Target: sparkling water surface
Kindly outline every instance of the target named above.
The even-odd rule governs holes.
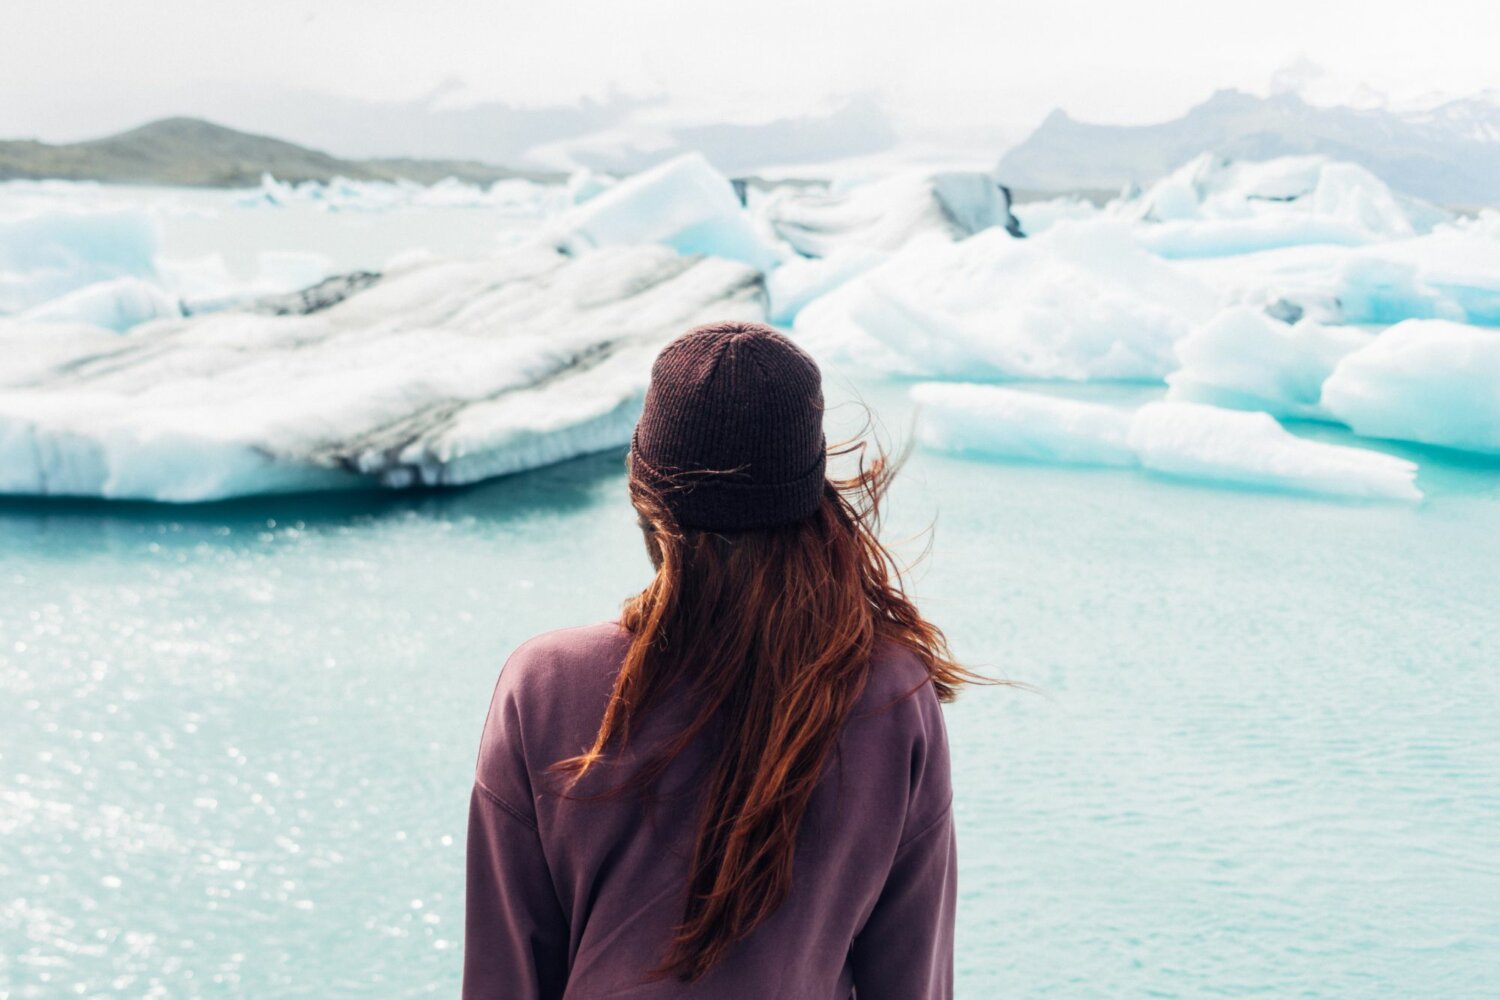
[[[1033,683],[1041,690],[971,689],[950,711],[961,855],[958,967],[960,997],[1500,996],[1500,464],[1405,448],[1422,466],[1423,505],[1358,504],[1179,484],[1133,472],[992,464],[916,452],[892,493],[887,533],[913,559],[934,516],[933,550],[914,575],[914,592],[973,667]],[[461,971],[464,809],[479,732],[498,668],[509,650],[536,631],[609,617],[650,571],[622,480],[617,453],[449,493],[271,498],[201,507],[5,501],[0,518],[0,996],[455,996]],[[862,391],[899,438],[908,418],[902,386],[873,384]]]

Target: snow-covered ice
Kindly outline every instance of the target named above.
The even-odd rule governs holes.
[[[1309,441],[1289,433],[1269,414],[1234,411],[1194,403],[1150,402],[1135,410],[994,386],[929,382],[912,387],[912,396],[922,407],[919,437],[927,447],[971,456],[1090,466],[1137,466],[1156,473],[1201,482],[1343,497],[1418,500],[1422,495],[1415,484],[1416,465],[1408,461],[1372,451]]]
[[[556,222],[558,244],[577,254],[595,247],[652,243],[669,246],[684,254],[705,254],[745,263],[763,272],[771,270],[789,255],[757,229],[739,201],[729,180],[715,170],[701,154],[689,153],[625,179],[569,210]]]
[[[1159,380],[1178,366],[1171,346],[1217,310],[1214,295],[1170,264],[1141,249],[1123,223],[1060,222],[1034,239],[1016,239],[995,227],[959,242],[921,241],[802,309],[794,328],[807,342],[853,363],[904,374],[980,378]]]
[[[312,315],[269,316],[232,312],[149,323],[120,338],[93,327],[0,320],[0,358],[19,353],[28,363],[0,368],[0,492],[197,501],[247,494],[362,485],[456,484],[544,464],[627,441],[656,350],[686,327],[717,318],[764,319],[764,292],[759,273],[734,261],[686,256],[655,246],[602,249],[574,258],[540,245],[481,259],[414,262],[365,291]]]
[[[1332,415],[1361,435],[1404,440],[1488,454],[1500,454],[1500,331],[1440,320],[1410,320],[1387,328],[1361,349],[1344,356],[1322,387],[1323,404]]]

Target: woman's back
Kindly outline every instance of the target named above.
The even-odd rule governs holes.
[[[881,455],[867,463],[861,446],[827,448],[820,369],[809,355],[771,328],[727,322],[693,329],[658,354],[627,459],[627,483],[655,574],[614,621],[548,633],[523,644],[502,669],[484,734],[470,809],[465,997],[546,1000],[604,997],[817,1000],[945,1000],[951,996],[955,869],[948,754],[939,705],[972,678],[902,589],[901,568],[877,536],[880,502],[894,469]],[[828,476],[829,456],[860,459],[850,478]]]
[[[662,700],[628,741],[626,750],[573,786],[551,766],[586,749],[595,737],[632,637],[617,621],[545,633],[520,646],[501,671],[483,737],[471,810],[464,996],[505,998],[688,997],[845,1000],[857,986],[859,999],[950,997],[956,875],[947,743],[937,697],[927,668],[915,654],[888,642],[877,644],[867,679],[798,827],[792,887],[785,901],[702,978],[693,983],[647,975],[662,959],[680,922],[701,806],[698,789],[716,750],[707,732],[678,753],[647,800],[635,795],[596,796],[621,782],[661,742],[681,732],[694,708],[675,692]]]

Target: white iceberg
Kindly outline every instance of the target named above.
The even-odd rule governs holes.
[[[840,249],[826,258],[795,257],[766,275],[772,321],[779,325],[792,325],[800,311],[809,304],[888,259],[889,255],[883,252],[854,247]]]
[[[1059,221],[1095,218],[1102,210],[1089,201],[1073,196],[1063,196],[1054,198],[1029,201],[1018,201],[1012,205],[1011,211],[1018,221],[1021,230],[1027,237],[1038,235]]]
[[[764,272],[772,269],[788,255],[759,232],[741,205],[730,182],[700,154],[691,152],[629,177],[568,210],[557,223],[556,243],[573,254],[601,246],[653,243],[669,246],[684,254],[703,254],[742,262]]]
[[[1369,343],[1374,334],[1357,328],[1329,326],[1307,320],[1289,325],[1248,307],[1229,308],[1176,344],[1175,350],[1182,368],[1167,376],[1169,400],[1205,403],[1236,409],[1265,411],[1281,417],[1328,419],[1321,405],[1322,384],[1343,357]]]
[[[268,174],[263,176],[259,187],[241,192],[235,199],[235,204],[245,208],[304,206],[327,212],[382,212],[418,208],[466,209],[475,208],[501,211],[507,215],[539,218],[554,214],[573,201],[572,189],[557,185],[543,184],[521,178],[500,179],[486,186],[450,177],[426,185],[409,180],[381,181],[355,180],[340,176],[324,181],[284,182]]]
[[[1020,231],[1009,209],[1009,197],[992,175],[978,172],[940,172],[903,171],[875,181],[845,186],[801,188],[780,185],[757,202],[756,209],[775,234],[805,256],[828,257],[847,250],[894,252],[919,239],[959,240],[992,227]]]
[[[1440,320],[1408,320],[1385,329],[1366,346],[1345,356],[1322,386],[1322,402],[1327,411],[1361,435],[1410,441],[1487,454],[1500,454],[1500,331]]]
[[[857,365],[904,374],[946,377],[1088,380],[1159,380],[1178,366],[1171,346],[1219,309],[1214,295],[1170,264],[1136,246],[1127,228],[1118,222],[1059,222],[1036,238],[1020,240],[993,228],[959,242],[921,241],[800,310],[794,326],[799,336],[819,350]]]
[[[1229,161],[1205,153],[1157,182],[1139,196],[1119,202],[1114,211],[1147,223],[1139,236],[1144,246],[1166,257],[1198,257],[1233,255],[1279,247],[1308,244],[1362,245],[1378,241],[1409,237],[1447,220],[1449,216],[1432,206],[1396,195],[1364,167],[1319,156],[1292,156],[1263,161]]]
[[[1225,302],[1267,309],[1288,320],[1304,317],[1334,324],[1389,324],[1412,318],[1449,319],[1483,325],[1500,325],[1500,240],[1467,229],[1446,226],[1422,236],[1359,247],[1298,246],[1230,257],[1176,262],[1183,271],[1216,290]]]
[[[122,277],[152,278],[158,241],[158,226],[147,213],[139,209],[113,207],[96,209],[47,208],[0,214],[0,315],[18,313],[89,285]]]
[[[764,292],[759,273],[733,261],[680,255],[664,247],[609,248],[573,258],[546,247],[530,246],[480,260],[416,260],[369,288],[315,314],[275,316],[230,312],[150,323],[121,338],[93,328],[0,321],[0,358],[25,357],[24,365],[0,364],[0,492],[200,502],[253,493],[376,485],[457,484],[543,464],[626,442],[657,350],[672,337],[694,324],[721,319],[764,319]]]
[[[154,319],[176,318],[182,316],[182,308],[179,300],[156,285],[138,278],[126,277],[90,285],[27,311],[21,318],[40,323],[84,323],[120,332]]]
[[[912,396],[923,408],[919,429],[920,441],[935,449],[973,456],[1091,466],[1137,466],[1164,475],[1209,483],[1342,497],[1417,500],[1422,496],[1415,484],[1416,465],[1405,460],[1372,451],[1309,441],[1290,434],[1269,414],[1233,411],[1193,403],[1153,402],[1133,410],[992,386],[923,382],[912,389]]]

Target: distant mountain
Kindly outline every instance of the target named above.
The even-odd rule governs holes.
[[[327,180],[339,175],[358,180],[392,180],[403,178],[426,184],[451,176],[479,184],[522,175],[512,170],[470,160],[381,159],[348,160],[270,137],[242,132],[199,119],[170,117],[106,138],[77,143],[53,145],[29,140],[0,141],[0,179],[56,179],[217,187],[254,186],[266,172],[284,181]]]
[[[1500,204],[1500,96],[1493,93],[1452,101],[1419,112],[1313,106],[1292,92],[1263,98],[1233,90],[1222,90],[1174,121],[1142,126],[1095,125],[1076,121],[1060,110],[1054,111],[1025,141],[1001,157],[997,173],[1005,183],[1025,188],[1049,190],[1116,188],[1129,183],[1145,184],[1160,177],[1206,150],[1230,159],[1259,159],[1298,154],[1323,154],[1365,166],[1399,191],[1452,207]]]
[[[894,148],[898,140],[895,127],[876,97],[857,93],[842,101],[820,101],[796,113],[757,121],[728,121],[676,113],[666,96],[636,97],[615,93],[574,103],[523,107],[496,100],[463,101],[464,90],[455,83],[412,101],[380,100],[291,91],[268,101],[265,94],[231,94],[217,117],[247,128],[268,132],[352,158],[397,156],[419,151],[423,156],[468,159],[529,169],[566,171],[582,166],[614,173],[633,173],[688,150],[701,151],[723,173],[749,173],[768,166],[823,162],[870,155]]]

